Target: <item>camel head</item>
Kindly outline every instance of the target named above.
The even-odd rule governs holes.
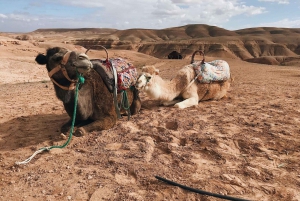
[[[142,73],[139,77],[136,83],[136,85],[135,85],[138,90],[143,90],[150,81],[153,75],[158,75],[159,73],[159,69],[157,69],[153,66],[146,66],[142,67]]]
[[[152,77],[152,75],[148,73],[142,73],[137,80],[137,81],[135,85],[136,89],[141,90],[145,89],[145,88],[150,81]]]
[[[67,49],[59,47],[48,48],[46,55],[38,54],[35,59],[36,62],[41,65],[46,65],[47,71],[48,69],[48,74],[51,79],[54,83],[62,88],[61,85],[68,84],[67,82],[73,82],[72,89],[76,81],[78,74],[82,74],[83,76],[89,72],[92,68],[92,64],[86,54],[73,51],[68,51]],[[66,89],[69,90],[71,89]]]

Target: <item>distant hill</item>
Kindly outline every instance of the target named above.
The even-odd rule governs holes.
[[[117,31],[117,29],[101,28],[75,28],[71,29],[63,28],[56,28],[52,29],[38,29],[32,32],[33,33],[48,33],[46,32],[58,33],[75,32],[79,32],[96,33],[112,33],[116,31]]]
[[[199,49],[204,50],[207,55],[217,57],[224,57],[237,58],[248,61],[273,65],[298,65],[300,50],[300,28],[288,28],[262,27],[250,28],[232,31],[221,28],[216,26],[212,26],[204,24],[192,24],[184,26],[161,29],[131,29],[123,30],[100,28],[60,29],[40,29],[27,34],[47,37],[47,40],[55,40],[70,43],[88,48],[92,47],[97,50],[97,45],[102,45],[109,49],[121,49],[132,50],[160,58],[166,58],[169,53],[175,50],[179,52],[185,57],[190,57],[193,52]]]

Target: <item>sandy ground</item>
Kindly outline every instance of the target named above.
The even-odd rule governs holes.
[[[55,149],[37,155],[29,164],[16,166],[15,162],[25,160],[40,148],[53,145],[63,145],[67,139],[61,138],[59,128],[69,119],[63,109],[62,104],[55,96],[53,87],[43,66],[36,65],[34,58],[38,52],[45,52],[45,48],[26,42],[18,45],[8,42],[8,46],[0,45],[0,109],[0,200],[6,201],[11,200],[21,201],[88,200],[92,201],[107,200],[185,200],[217,201],[221,199],[197,194],[167,184],[156,179],[157,175],[194,188],[244,199],[274,201],[272,200],[291,201],[300,200],[300,93],[300,67],[282,67],[247,63],[239,60],[226,59],[229,63],[235,80],[227,98],[217,101],[200,102],[198,106],[181,110],[176,108],[159,106],[158,102],[149,100],[142,92],[141,96],[143,103],[141,112],[130,119],[122,118],[113,129],[94,132],[81,138],[74,137],[68,146],[62,149]],[[176,71],[189,62],[188,60],[173,61],[156,59],[127,51],[118,51],[117,54],[129,58],[137,65],[154,64],[160,69],[162,77],[170,79]],[[215,58],[207,58],[208,61]]]

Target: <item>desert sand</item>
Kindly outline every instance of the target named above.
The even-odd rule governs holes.
[[[198,189],[244,199],[266,201],[300,201],[300,93],[300,66],[277,66],[249,63],[237,58],[221,58],[229,62],[234,81],[227,97],[219,101],[210,101],[200,102],[198,106],[184,109],[160,106],[158,102],[151,100],[141,93],[142,107],[140,113],[134,116],[128,121],[126,117],[119,120],[116,126],[109,130],[93,132],[86,136],[73,138],[69,145],[62,149],[56,149],[36,155],[27,165],[15,165],[15,162],[23,161],[33,154],[38,148],[64,144],[66,139],[61,136],[60,128],[68,119],[61,102],[55,97],[53,85],[48,78],[46,68],[35,63],[35,56],[40,52],[44,53],[47,47],[61,45],[70,49],[85,52],[85,47],[61,43],[33,43],[1,36],[0,55],[0,166],[0,200],[6,201],[11,200],[21,201],[88,200],[92,201],[105,200],[185,200],[217,201],[221,199],[193,193],[157,180],[155,175]],[[189,56],[182,60],[174,60],[160,59],[144,54],[126,50],[109,50],[109,56],[126,58],[139,69],[144,65],[156,65],[164,79],[171,79],[180,68],[189,63]],[[91,51],[89,57],[94,58],[103,57],[101,51]],[[220,57],[206,57],[208,62]]]

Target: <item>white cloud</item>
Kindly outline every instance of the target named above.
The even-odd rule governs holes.
[[[85,7],[95,8],[104,7],[106,3],[102,3],[103,1],[101,3],[101,0],[84,0],[86,1],[78,0],[71,0],[73,1],[65,0],[60,0],[56,1],[56,3],[60,3],[62,4],[74,6]]]
[[[290,20],[286,18],[287,19],[285,19],[278,21],[270,23],[261,23],[261,26],[266,27],[277,27],[294,28],[299,28],[300,26],[300,19],[292,20]]]
[[[222,27],[223,24],[238,16],[250,16],[259,15],[266,12],[266,8],[246,4],[243,0],[152,0],[99,0],[71,0],[59,0],[55,1],[55,5],[47,6],[50,0],[40,0],[39,2],[43,7],[48,15],[34,13],[32,8],[30,13],[24,13],[24,10],[19,10],[13,14],[0,15],[0,19],[7,17],[7,27],[3,25],[0,28],[4,30],[11,28],[15,30],[26,27],[26,31],[32,31],[39,28],[73,28],[100,27],[121,29],[138,28],[143,28],[158,29],[185,25],[188,24],[208,24]],[[9,20],[15,23],[12,24],[8,23]],[[39,23],[31,23],[34,21],[39,21]],[[64,12],[58,12],[57,9],[59,9]],[[80,14],[75,13],[80,10]]]
[[[7,18],[7,16],[5,15],[0,13],[0,18]]]
[[[261,2],[274,2],[280,4],[289,4],[289,0],[258,0]]]
[[[219,26],[228,21],[232,18],[241,15],[248,15],[246,16],[258,15],[266,12],[264,7],[247,6],[241,2],[237,0],[213,0],[215,1],[207,0],[198,1],[192,0],[172,0],[173,3],[182,5],[186,5],[186,7],[176,7],[176,10],[173,6],[173,12],[175,10],[183,16],[180,20],[178,17],[178,23],[182,24],[201,23],[214,25]],[[156,7],[166,8],[161,4]],[[169,20],[171,21],[172,13],[169,14]],[[152,13],[156,15],[156,12]],[[163,1],[166,2],[167,0]]]
[[[155,6],[154,5],[154,9],[152,13],[152,14],[156,16],[176,16],[184,14],[182,9],[178,6],[174,4],[169,0],[158,0]]]

